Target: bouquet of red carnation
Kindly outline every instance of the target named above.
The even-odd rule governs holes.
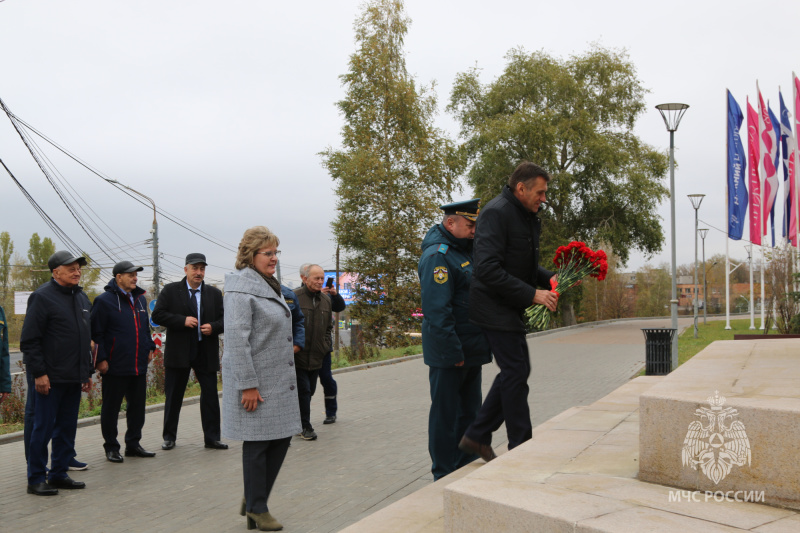
[[[558,248],[554,259],[557,269],[556,281],[551,279],[551,289],[558,295],[563,294],[567,289],[575,285],[587,276],[594,277],[601,281],[605,279],[608,270],[608,266],[606,253],[602,250],[593,251],[583,242],[573,241],[567,246],[562,246]],[[552,314],[545,305],[537,304],[528,308],[525,312],[529,326],[539,330],[544,330],[548,327]]]

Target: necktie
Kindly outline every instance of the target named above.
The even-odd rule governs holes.
[[[191,310],[197,318],[198,322],[197,331],[198,336],[198,340],[202,340],[202,334],[200,330],[200,315],[196,295],[199,289],[190,289],[191,294],[190,301],[190,308]]]

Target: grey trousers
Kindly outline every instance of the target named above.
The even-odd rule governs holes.
[[[242,448],[244,491],[246,503],[246,511],[252,513],[263,513],[269,511],[267,501],[288,450],[291,437],[267,441],[244,441]]]

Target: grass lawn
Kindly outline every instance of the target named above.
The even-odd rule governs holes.
[[[340,349],[340,355],[338,359],[334,356],[332,363],[332,369],[341,368],[380,361],[412,355],[422,354],[422,344],[396,348],[380,348],[375,356],[356,360],[352,359],[348,359],[347,355],[352,352],[348,350]]]
[[[81,398],[81,405],[79,409],[79,418],[86,418],[99,415],[101,406],[98,400],[90,404],[88,398]],[[23,423],[18,423],[8,424],[0,423],[0,435],[24,430]],[[196,397],[200,395],[200,384],[192,380],[187,386],[184,398]],[[148,391],[148,395],[146,399],[146,405],[154,405],[166,402],[164,394],[153,394],[152,391]],[[126,411],[126,402],[123,401],[121,411]],[[221,390],[221,381],[218,381],[218,390]]]
[[[733,340],[734,334],[760,334],[764,332],[757,330],[750,330],[750,319],[739,319],[729,321],[732,329],[725,330],[725,320],[719,320],[708,321],[707,325],[703,325],[702,318],[698,318],[698,338],[694,339],[694,330],[693,326],[688,327],[680,336],[678,348],[679,356],[679,365],[684,363],[698,353],[712,342],[719,340]],[[778,333],[778,329],[773,329],[768,333],[773,334]],[[755,321],[757,326],[759,321]]]

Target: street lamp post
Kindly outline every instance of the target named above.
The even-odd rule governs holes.
[[[707,268],[705,260],[705,239],[707,234],[709,230],[706,228],[702,228],[698,230],[700,236],[702,240],[702,260],[704,267],[704,274],[703,278],[704,292],[703,320],[704,325],[708,324],[707,323],[707,309],[708,305],[707,290]]]
[[[695,262],[694,285],[693,291],[694,293],[694,338],[698,338],[698,255],[698,216],[699,208],[705,195],[703,194],[692,194],[688,196],[695,211]]]
[[[677,308],[678,304],[677,293],[676,251],[675,206],[674,154],[674,133],[677,129],[682,117],[689,105],[679,103],[665,103],[656,106],[660,113],[670,134],[669,168],[670,174],[671,231],[671,298],[670,302],[671,312],[671,324],[676,333],[672,343],[671,368],[675,369],[678,365],[678,338],[677,333],[678,327]]]
[[[749,275],[750,279],[750,330],[755,330],[754,319],[754,301],[753,280],[752,257],[752,244],[744,245],[748,255]]]
[[[114,184],[127,190],[137,195],[151,203],[153,210],[154,217],[150,233],[152,234],[153,256],[153,298],[156,299],[160,296],[160,273],[159,262],[158,239],[158,226],[156,216],[156,207],[155,203],[151,198],[136,190],[116,180],[110,179],[106,179],[107,182]]]

